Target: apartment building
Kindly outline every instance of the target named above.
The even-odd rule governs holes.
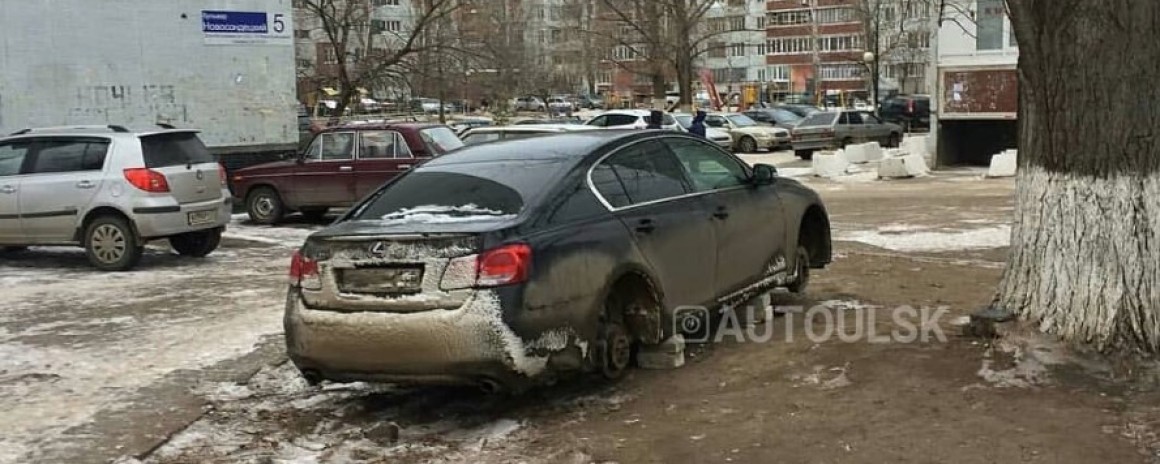
[[[295,29],[294,33],[299,100],[310,106],[337,94],[338,53],[345,52],[351,61],[379,49],[388,49],[398,44],[411,28],[414,18],[411,0],[350,0],[350,7],[361,9],[354,17],[362,19],[353,29],[353,38],[343,51],[338,50],[332,43],[324,30],[322,21],[311,12],[303,0],[293,0],[293,9]],[[367,90],[367,96],[381,99],[396,98],[404,91],[400,86],[384,82]]]
[[[936,89],[932,101],[933,118],[932,135],[935,140],[937,165],[986,165],[990,160],[990,156],[1017,145],[1018,78],[1016,70],[1019,52],[1018,45],[1007,16],[1003,0],[950,0],[942,13],[943,20],[936,39],[937,60],[934,67]]]

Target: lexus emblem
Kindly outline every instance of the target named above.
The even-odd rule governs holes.
[[[195,174],[197,180],[203,180],[204,178],[204,174],[202,171],[198,170]]]
[[[381,241],[373,244],[369,249],[370,254],[377,257],[386,257],[388,247],[386,243]]]

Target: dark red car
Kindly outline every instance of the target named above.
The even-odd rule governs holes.
[[[276,224],[288,213],[297,211],[310,218],[322,218],[330,208],[350,206],[392,178],[426,160],[463,146],[462,142],[449,127],[439,124],[417,123],[360,123],[328,128],[318,133],[303,153],[295,159],[257,165],[235,171],[231,178],[233,195],[244,203],[252,221],[264,224]]]

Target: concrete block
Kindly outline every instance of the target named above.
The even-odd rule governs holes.
[[[1017,160],[1017,154],[1016,150],[1007,150],[992,157],[987,177],[1011,177],[1016,174]]]
[[[878,176],[881,178],[892,178],[909,177],[904,161],[901,157],[891,157],[885,159],[879,164],[878,171]]]
[[[860,144],[853,144],[846,147],[844,151],[847,159],[851,163],[860,164],[878,160],[882,158],[882,150],[880,145],[876,142],[871,142]]]
[[[684,356],[685,342],[682,335],[678,334],[656,345],[645,345],[640,347],[637,354],[637,360],[638,366],[644,369],[657,369],[657,370],[678,368],[684,365]]]
[[[913,154],[917,154],[925,156],[928,152],[927,146],[928,144],[928,136],[922,135],[924,136],[910,136],[905,138],[901,143],[899,149],[903,152]]]
[[[896,148],[889,148],[884,150],[883,151],[883,157],[884,159],[900,157],[904,154],[900,149]]]
[[[929,174],[930,170],[927,164],[925,157],[919,154],[905,154],[902,158],[907,173],[911,176],[921,176]]]
[[[831,178],[840,176],[845,174],[850,165],[843,151],[837,152],[816,152],[812,159],[812,165],[815,175],[820,177]]]
[[[884,158],[878,165],[878,176],[881,178],[899,178],[921,176],[929,174],[929,169],[924,158],[920,155],[914,154],[906,154],[901,156]]]

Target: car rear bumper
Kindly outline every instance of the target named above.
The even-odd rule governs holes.
[[[345,312],[306,308],[298,290],[291,288],[287,298],[284,322],[287,350],[290,358],[300,370],[319,379],[343,382],[362,381],[417,384],[521,384],[547,371],[551,353],[582,346],[568,335],[546,334],[538,340],[526,341],[514,333],[504,321],[498,295],[489,291],[478,291],[459,308],[412,312]]]
[[[793,141],[792,146],[794,150],[819,150],[836,148],[836,141],[831,139],[829,140],[805,141]]]
[[[171,236],[194,231],[223,227],[229,223],[232,212],[233,199],[228,190],[223,189],[221,198],[194,203],[178,204],[171,198],[159,198],[155,200],[151,198],[134,204],[131,211],[134,223],[139,234],[144,238],[158,238]],[[190,212],[213,211],[216,216],[212,222],[203,223],[195,225],[190,224]]]

